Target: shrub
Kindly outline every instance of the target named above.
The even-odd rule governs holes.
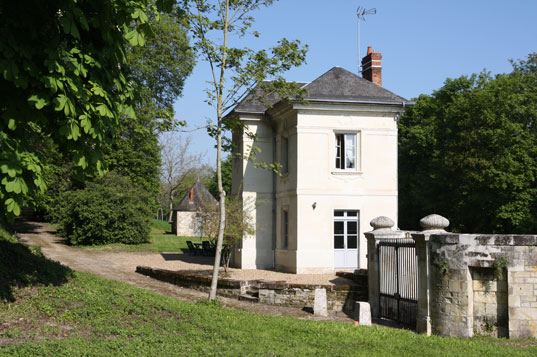
[[[139,244],[149,241],[150,223],[152,216],[152,199],[147,191],[132,184],[129,180],[114,173],[109,173],[102,178],[87,184],[86,188],[79,190],[64,192],[57,198],[53,218],[57,225],[60,234],[66,237],[69,243],[75,245],[96,245],[114,243]]]

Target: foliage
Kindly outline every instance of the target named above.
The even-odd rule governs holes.
[[[231,192],[232,176],[232,155],[228,155],[222,162],[221,171],[222,169],[222,182],[223,188],[225,192],[229,193]],[[215,197],[219,197],[218,186],[218,180],[216,170],[211,177],[207,184],[207,188],[210,193]]]
[[[125,75],[125,49],[127,42],[132,46],[144,45],[145,34],[151,32],[147,13],[153,12],[154,6],[147,0],[102,0],[88,1],[60,0],[42,1],[34,0],[22,2],[13,1],[3,2],[0,12],[0,98],[0,168],[1,172],[0,191],[0,209],[10,217],[19,214],[23,199],[44,191],[46,187],[43,176],[43,162],[36,149],[44,139],[50,140],[74,163],[78,172],[104,172],[101,148],[115,133],[121,117],[135,117],[132,105],[134,89]]]
[[[234,116],[223,117],[225,113],[236,105],[249,93],[264,102],[267,97],[274,94],[283,99],[302,97],[305,91],[298,84],[286,82],[282,75],[285,71],[304,63],[308,46],[301,46],[300,41],[290,41],[284,38],[268,51],[264,49],[256,51],[246,47],[232,47],[231,42],[237,43],[250,33],[255,37],[261,37],[257,31],[249,32],[254,20],[252,12],[273,4],[274,0],[228,0],[222,1],[200,0],[184,0],[183,4],[188,16],[194,47],[202,58],[210,67],[211,75],[206,92],[208,104],[215,108],[215,122],[208,126],[208,133],[216,139],[217,157],[216,167],[219,203],[220,209],[218,227],[219,227],[209,300],[215,299],[226,217],[225,210],[225,192],[222,185],[222,176],[221,163],[223,147],[229,147],[225,141],[224,130],[244,128],[244,124]],[[270,168],[277,168],[271,163]]]
[[[3,302],[15,300],[15,291],[19,288],[27,286],[46,285],[58,285],[66,282],[68,277],[72,274],[70,269],[60,264],[47,259],[36,249],[29,248],[18,242],[17,238],[6,230],[5,225],[0,219],[0,306]],[[23,228],[19,222],[18,229]]]
[[[506,271],[507,271],[508,265],[508,261],[506,257],[499,257],[494,260],[493,267],[494,275],[496,279],[500,280],[504,280]]]
[[[226,271],[229,266],[230,252],[244,236],[251,236],[256,233],[254,216],[255,208],[255,200],[241,199],[238,197],[226,197],[226,222],[224,234],[223,244],[226,248],[226,254],[223,260],[223,266]],[[205,205],[196,212],[196,219],[200,226],[201,237],[205,237],[216,243],[218,236],[218,224],[220,220],[219,207],[214,205]]]
[[[96,245],[112,243],[118,243],[135,244],[149,242],[150,221],[152,216],[150,204],[152,197],[143,188],[135,186],[127,179],[112,172],[93,182],[88,183],[84,189],[64,192],[59,196],[53,218],[58,227],[58,232],[65,237],[70,244],[79,245]]]
[[[201,243],[201,241],[194,237],[177,236],[170,233],[170,223],[153,219],[151,228],[150,239],[149,243],[135,244],[125,244],[119,243],[113,244],[109,244],[105,246],[91,246],[86,248],[88,249],[111,252],[156,252],[160,253],[173,252],[188,252],[188,247],[185,241],[189,240],[194,242]]]
[[[183,23],[181,12],[177,10],[171,13],[160,13],[158,20],[153,15],[149,19],[155,35],[147,38],[145,46],[130,46],[126,52],[127,64],[129,71],[129,75],[137,84],[134,105],[136,120],[126,119],[120,120],[119,134],[115,137],[112,143],[105,148],[105,160],[110,170],[114,170],[155,195],[159,193],[160,180],[159,173],[159,167],[161,163],[158,136],[163,131],[172,129],[182,123],[175,120],[173,104],[181,94],[186,77],[191,73],[194,65],[194,55],[190,47],[186,29]]]
[[[150,17],[150,21],[154,35],[148,38],[144,46],[130,46],[127,51],[127,64],[131,77],[137,81],[137,97],[135,103],[135,110],[138,117],[142,117],[151,122],[150,129],[161,131],[173,130],[178,125],[182,125],[186,123],[177,121],[174,117],[173,105],[182,92],[186,78],[192,71],[195,64],[194,53],[190,46],[183,12],[177,9],[169,13],[160,13],[159,18]]]
[[[400,226],[407,228],[415,228],[420,218],[434,212],[449,218],[453,231],[492,233],[528,233],[537,229],[537,54],[530,54],[527,60],[513,62],[513,72],[492,77],[486,73],[446,80],[444,86],[429,96],[424,94],[418,98],[415,106],[406,111],[400,122],[399,157]]]
[[[40,287],[33,294],[21,289],[17,303],[0,304],[0,335],[4,343],[0,348],[0,355],[13,356],[96,356],[111,355],[134,356],[171,356],[176,355],[205,356],[210,355],[233,356],[256,355],[295,356],[299,355],[374,356],[535,356],[537,349],[534,339],[519,340],[488,338],[444,338],[419,334],[410,331],[379,326],[355,327],[350,323],[316,321],[312,320],[260,315],[222,308],[215,304],[200,304],[183,301],[114,281],[82,273],[75,273],[68,283],[58,287]]]

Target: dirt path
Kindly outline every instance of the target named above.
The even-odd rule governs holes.
[[[26,221],[18,221],[16,225],[17,235],[20,241],[28,245],[40,246],[43,254],[48,258],[67,266],[76,271],[86,272],[105,278],[123,282],[141,288],[153,291],[160,294],[186,301],[198,301],[207,298],[207,293],[181,287],[160,281],[135,273],[136,265],[154,266],[153,262],[158,262],[159,267],[172,269],[169,262],[163,262],[162,254],[152,253],[106,252],[95,250],[71,247],[65,244],[63,238],[55,236],[55,229],[48,224]],[[324,318],[315,316],[299,309],[264,305],[240,301],[222,297],[218,298],[225,307],[237,310],[268,315],[296,317],[303,319],[325,320],[353,322],[348,316],[341,312]]]

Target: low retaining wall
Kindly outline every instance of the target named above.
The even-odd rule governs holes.
[[[305,307],[312,308],[314,304],[315,289],[320,288],[326,289],[328,310],[335,311],[342,311],[349,314],[353,313],[354,301],[367,301],[367,286],[349,285],[324,285],[302,284],[290,284],[283,281],[237,280],[226,278],[218,278],[218,295],[235,298],[246,295],[258,297],[258,301],[263,304],[301,308]],[[208,292],[211,284],[211,277],[188,273],[138,266],[136,272],[153,278],[180,286]]]

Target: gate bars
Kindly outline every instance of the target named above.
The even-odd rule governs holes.
[[[414,239],[385,239],[379,242],[377,248],[379,279],[379,297],[380,317],[382,317],[394,320],[410,328],[415,329],[416,325],[418,290],[418,264]]]

